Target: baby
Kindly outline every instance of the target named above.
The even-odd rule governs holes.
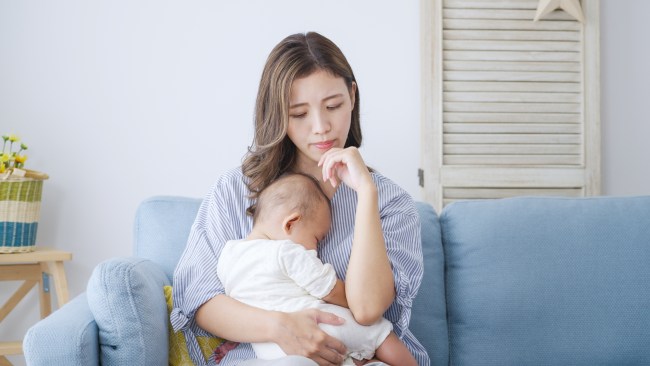
[[[345,324],[338,326],[319,324],[322,329],[345,344],[349,351],[344,365],[352,365],[366,359],[376,358],[390,365],[418,365],[408,349],[392,330],[392,324],[383,318],[368,327],[357,323],[347,306],[343,281],[337,279],[333,266],[321,262],[316,253],[317,245],[327,234],[331,225],[330,202],[315,179],[303,174],[288,174],[279,178],[260,193],[253,216],[253,228],[247,239],[228,241],[218,262],[217,273],[225,288],[226,294],[244,303],[268,310],[290,312],[313,308],[332,313],[345,319]],[[287,356],[276,343],[253,343],[253,348],[259,359],[271,359]]]

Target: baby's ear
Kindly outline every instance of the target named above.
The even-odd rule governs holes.
[[[298,222],[301,218],[300,214],[296,212],[294,212],[287,216],[283,221],[283,228],[284,232],[286,235],[290,235],[294,227],[294,224]]]

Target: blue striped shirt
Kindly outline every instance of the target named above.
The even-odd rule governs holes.
[[[183,330],[189,353],[196,365],[215,365],[213,360],[205,361],[194,336],[210,336],[195,323],[194,314],[200,306],[218,294],[224,294],[224,289],[216,274],[217,260],[227,240],[246,238],[252,228],[252,219],[246,215],[246,209],[252,204],[241,168],[236,168],[227,172],[219,178],[203,201],[191,230],[185,250],[175,270],[173,282],[173,309],[170,318],[174,331]],[[420,234],[420,221],[413,200],[407,192],[388,179],[373,171],[372,176],[378,190],[378,202],[387,251],[393,271],[396,290],[396,299],[383,316],[394,324],[394,331],[405,343],[421,366],[428,366],[430,362],[425,350],[408,328],[413,300],[417,293],[423,274],[423,261]],[[332,208],[332,224],[329,234],[319,243],[318,254],[322,261],[332,264],[339,278],[344,280],[351,251],[357,200],[356,192],[342,183],[331,200]],[[220,364],[228,366],[237,364],[242,360],[256,358],[249,343],[242,343],[225,357]]]

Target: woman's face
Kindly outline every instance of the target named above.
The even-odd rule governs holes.
[[[335,147],[343,148],[347,139],[351,121],[351,114],[353,109],[356,84],[349,90],[342,77],[335,76],[324,70],[318,70],[306,77],[294,80],[291,88],[289,110],[288,136],[297,148],[296,164],[299,170],[309,170],[318,162],[323,153]]]

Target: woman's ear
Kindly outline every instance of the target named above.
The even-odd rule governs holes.
[[[286,235],[290,235],[293,229],[295,224],[301,219],[301,215],[296,212],[294,212],[289,215],[283,220],[283,230]]]
[[[351,84],[350,90],[350,94],[351,102],[352,109],[354,109],[356,97],[356,92],[357,86],[356,82],[353,81]]]

